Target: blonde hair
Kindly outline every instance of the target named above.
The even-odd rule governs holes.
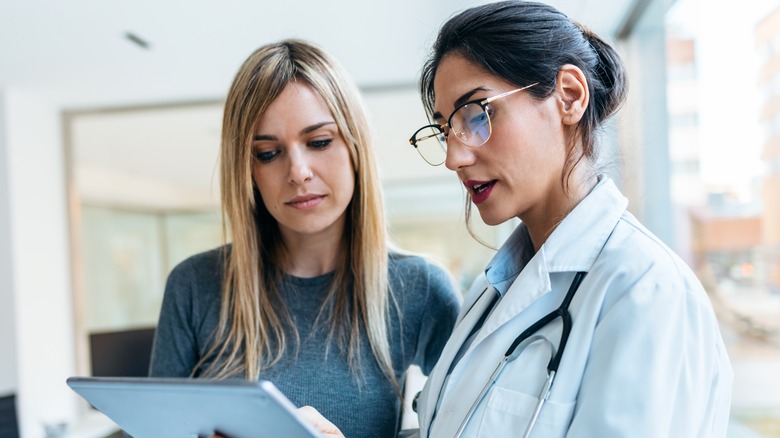
[[[261,47],[248,57],[236,75],[225,102],[220,159],[223,230],[225,241],[229,232],[232,237],[232,250],[225,252],[219,327],[215,332],[211,349],[201,360],[196,369],[214,357],[204,374],[211,377],[224,378],[241,374],[248,379],[257,379],[268,368],[280,360],[290,342],[285,335],[285,326],[290,327],[298,343],[298,335],[276,287],[281,279],[284,253],[277,224],[266,208],[253,181],[251,171],[251,149],[254,127],[259,117],[290,82],[302,81],[312,87],[326,103],[347,145],[355,174],[355,190],[348,208],[341,253],[329,292],[320,312],[332,311],[328,327],[329,339],[335,339],[342,353],[346,353],[352,372],[359,375],[361,329],[363,325],[372,352],[383,372],[397,389],[398,384],[392,367],[388,331],[388,248],[379,178],[367,121],[358,90],[334,58],[317,46],[301,40],[285,40]]]

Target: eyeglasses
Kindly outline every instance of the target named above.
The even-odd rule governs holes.
[[[502,93],[488,98],[473,100],[462,104],[455,108],[445,125],[433,124],[427,125],[417,130],[409,140],[410,144],[415,147],[418,152],[425,161],[434,166],[441,165],[446,160],[447,142],[450,132],[453,132],[460,142],[474,148],[480,147],[488,141],[492,132],[492,109],[488,106],[491,102],[527,89],[538,84],[536,83],[527,86]]]

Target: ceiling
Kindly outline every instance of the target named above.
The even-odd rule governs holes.
[[[439,25],[455,12],[485,2],[477,0],[400,0],[376,2],[364,0],[298,1],[238,0],[195,0],[184,2],[157,0],[120,1],[116,0],[0,0],[0,89],[21,89],[41,93],[59,106],[73,108],[103,107],[222,98],[239,65],[253,49],[266,42],[289,37],[305,38],[317,42],[337,57],[361,87],[412,84]],[[605,36],[613,34],[633,0],[554,0],[549,2]],[[126,33],[132,33],[148,43],[148,48],[143,48],[127,39]]]

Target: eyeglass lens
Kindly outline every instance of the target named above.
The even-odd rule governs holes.
[[[477,147],[485,143],[489,138],[491,131],[491,127],[489,117],[485,109],[477,103],[465,105],[459,108],[451,117],[451,128],[460,141],[468,146]]]
[[[434,166],[442,164],[446,158],[446,140],[444,134],[438,127],[430,126],[426,126],[418,131],[415,135],[417,150],[425,161]]]
[[[488,139],[491,133],[491,125],[488,110],[476,103],[460,106],[452,115],[450,119],[450,131],[455,134],[459,141],[469,146],[476,147],[483,145]],[[431,126],[420,129],[415,135],[417,149],[421,156],[429,163],[433,165],[440,165],[445,161],[447,145],[445,136],[441,129]]]

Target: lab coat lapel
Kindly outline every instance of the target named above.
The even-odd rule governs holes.
[[[474,357],[475,350],[484,339],[518,314],[550,289],[549,276],[543,264],[529,263],[530,269],[522,272],[496,306],[475,337],[468,350],[461,359],[451,376],[453,388],[438,388],[436,395],[440,397],[442,392],[446,391],[448,400],[439,407],[443,412],[447,412],[446,421],[442,419],[435,425],[436,436],[446,437],[454,436],[457,430],[465,419],[471,406],[470,402],[476,399],[488,380],[495,367],[483,364],[499,364],[504,352],[514,338],[506,338],[506,345],[494,345],[489,348],[480,350],[480,357]],[[477,304],[485,306],[491,301],[483,296]],[[535,315],[525,315],[524,318],[532,318],[528,324],[539,318]],[[469,325],[469,332],[478,318],[478,314]],[[480,362],[485,366],[474,366],[474,362]],[[528,285],[536,285],[535,289],[528,290]],[[451,361],[447,360],[446,364],[448,369]],[[467,399],[469,403],[462,402]]]
[[[499,328],[514,318],[542,296],[551,291],[550,275],[547,266],[542,248],[531,260],[515,280],[499,302],[488,319],[486,320],[472,345],[474,346],[489,336]]]
[[[471,332],[474,326],[493,300],[495,291],[492,287],[487,286],[487,282],[482,278],[475,282],[469,297],[477,297],[473,299],[467,299],[463,308],[468,310],[459,317],[459,321],[452,333],[427,381],[426,386],[421,396],[421,412],[434,413],[439,398],[443,389],[443,385],[452,362]],[[420,417],[422,436],[426,436],[434,415],[429,414]],[[473,302],[473,306],[469,306],[469,302]],[[482,288],[481,294],[477,291]]]

